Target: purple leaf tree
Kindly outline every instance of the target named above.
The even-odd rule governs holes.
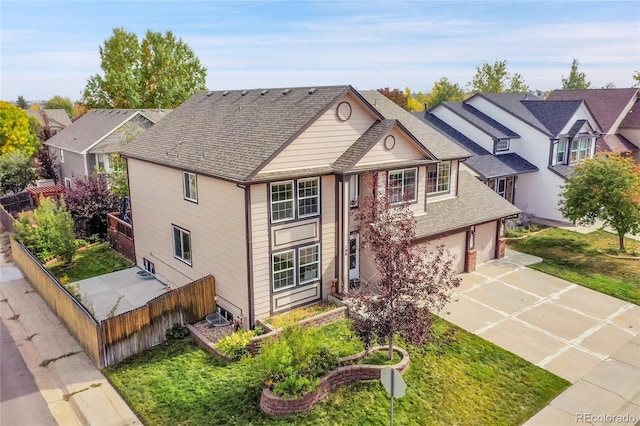
[[[104,175],[96,175],[83,178],[75,178],[73,188],[67,188],[65,195],[65,200],[69,211],[76,225],[76,235],[81,238],[86,238],[95,234],[99,235],[101,239],[105,238],[107,231],[107,213],[119,210],[119,199],[111,193]]]

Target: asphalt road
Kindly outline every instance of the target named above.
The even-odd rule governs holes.
[[[57,425],[49,410],[45,401],[39,391],[32,374],[28,369],[17,347],[3,321],[0,318],[0,426],[42,426]]]

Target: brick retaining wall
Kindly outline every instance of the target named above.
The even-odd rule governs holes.
[[[302,396],[297,398],[285,398],[277,396],[269,388],[264,388],[261,396],[260,405],[261,409],[268,414],[275,415],[280,415],[301,413],[310,409],[319,401],[340,386],[355,381],[380,379],[381,370],[386,366],[370,365],[365,364],[361,365],[350,365],[339,367],[323,377],[317,389]],[[398,353],[402,356],[402,360],[398,363],[392,366],[402,373],[409,365],[409,356],[405,349],[394,347],[394,351]],[[361,353],[342,358],[340,363],[357,361],[367,356],[368,352],[361,352]],[[383,350],[387,350],[386,346],[373,347],[371,351]]]

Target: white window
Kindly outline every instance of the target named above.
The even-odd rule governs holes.
[[[272,255],[273,275],[273,289],[276,291],[295,286],[295,254],[294,250],[277,253]]]
[[[388,188],[391,203],[408,202],[416,201],[417,187],[417,171],[416,167],[411,169],[389,171],[388,176]]]
[[[294,218],[294,204],[293,181],[286,181],[282,182],[270,183],[271,213],[272,222],[277,222],[292,219]]]
[[[299,267],[299,283],[303,284],[318,280],[320,276],[319,244],[313,246],[300,248],[298,249]]]
[[[64,179],[65,183],[65,187],[70,189],[72,184],[71,179],[65,177]]]
[[[555,163],[553,164],[563,164],[566,162],[567,140],[568,139],[562,139],[558,141],[556,150]]]
[[[450,188],[450,162],[443,162],[435,164],[429,164],[427,167],[427,194],[448,192]]]
[[[298,214],[300,218],[314,216],[319,214],[319,178],[310,178],[308,179],[301,179],[297,181],[298,205]]]
[[[197,179],[196,174],[187,172],[183,172],[183,187],[184,199],[189,201],[196,202],[198,201],[197,188]]]
[[[495,192],[499,194],[501,197],[505,198],[506,194],[506,178],[498,178],[497,180],[496,178]]]
[[[65,162],[64,157],[64,150],[61,149],[60,152],[60,162],[63,163]]]
[[[495,152],[508,151],[509,149],[510,142],[507,138],[506,140],[499,140],[495,142]]]
[[[296,250],[289,250],[272,254],[272,260],[273,282],[273,290],[277,291],[314,282],[320,280],[320,244],[301,247]]]
[[[570,159],[570,164],[574,164],[583,162],[587,159],[591,158],[593,150],[592,148],[593,144],[593,138],[582,137],[575,139],[571,142]]]
[[[359,187],[359,175],[351,175],[349,182],[349,199],[350,207],[358,207]]]
[[[192,263],[191,244],[190,236],[190,232],[174,225],[172,225],[173,231],[174,257],[180,260],[189,265],[193,264]]]

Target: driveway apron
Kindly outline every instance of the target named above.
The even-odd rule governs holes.
[[[474,273],[461,274],[462,282],[447,308],[450,312],[445,319],[524,358],[534,364],[570,381],[572,385],[526,423],[526,425],[624,424],[634,425],[640,420],[640,307],[526,267],[542,260],[537,257],[508,250],[505,258],[480,265]]]

